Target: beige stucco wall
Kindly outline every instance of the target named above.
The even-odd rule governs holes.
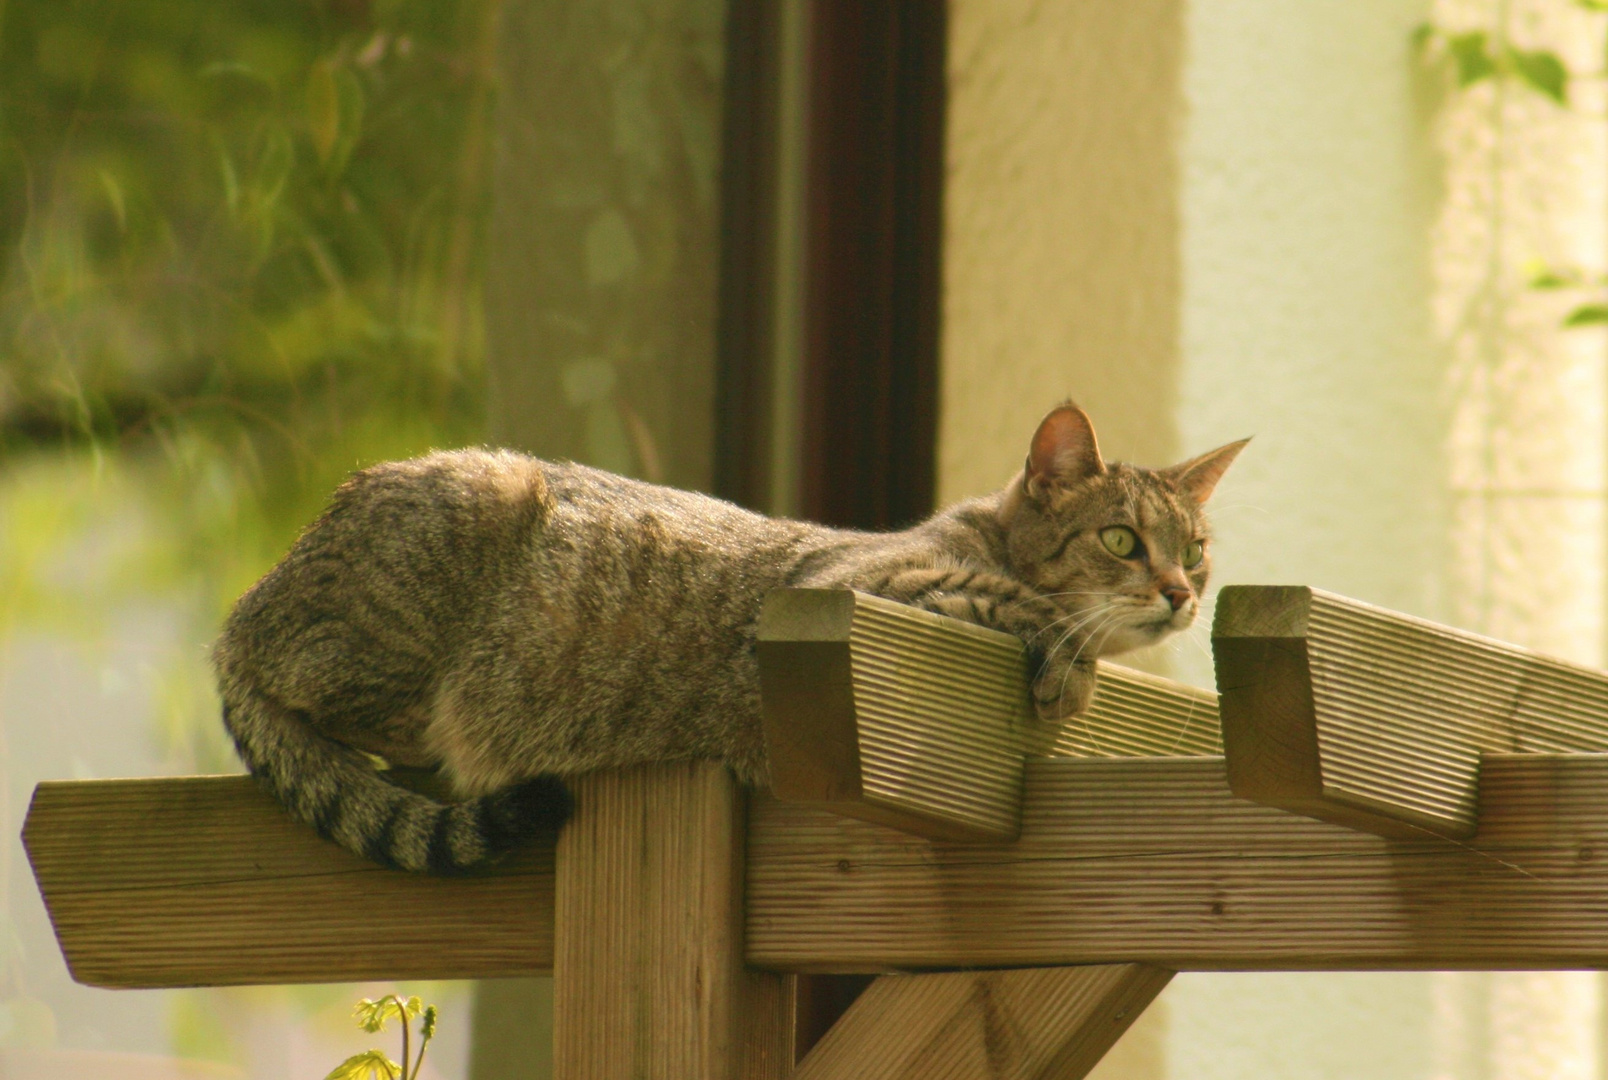
[[[1025,0],[959,0],[951,5],[950,80],[938,489],[941,503],[994,489],[1019,467],[1035,422],[1068,394],[1092,412],[1107,455],[1160,465],[1177,454],[1179,263],[1176,146],[1183,14],[1180,0],[1139,0],[1046,4]]]
[[[1154,464],[1249,434],[1256,437],[1215,498],[1217,582],[1307,582],[1429,617],[1454,617],[1448,586],[1468,587],[1453,540],[1452,420],[1459,404],[1446,345],[1433,320],[1439,294],[1432,258],[1448,173],[1435,150],[1428,79],[1409,51],[1410,30],[1431,14],[1429,0],[1161,0],[1034,4],[1021,0],[954,0],[939,491],[947,499],[987,489],[1018,464],[1032,421],[1058,395],[1072,393],[1091,410],[1109,455]],[[1105,1065],[1102,1078],[1439,1078],[1597,1075],[1595,1060],[1573,1056],[1565,1072],[1536,1047],[1579,1043],[1596,1013],[1595,984],[1577,977],[1404,975],[1183,974],[1163,996],[1143,1038],[1164,1048]],[[1205,626],[1158,662],[1183,679],[1211,684]]]

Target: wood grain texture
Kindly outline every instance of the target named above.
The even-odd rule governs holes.
[[[1003,1080],[1081,1080],[1168,982],[1173,972],[1147,965],[1123,965],[884,976],[876,980],[801,1063],[794,1080],[968,1080],[983,1076]]]
[[[552,965],[553,843],[550,839],[477,876],[447,879],[389,872],[349,854],[289,818],[274,800],[245,775],[164,779],[46,782],[37,786],[24,829],[24,844],[70,971],[83,984],[118,988],[471,977],[535,974]]]
[[[1608,967],[1608,755],[1490,755],[1483,770],[1481,829],[1472,840],[1391,840],[1249,803],[1230,794],[1222,758],[1030,759],[1022,831],[1015,845],[964,845],[922,840],[806,807],[757,799],[750,813],[747,917],[749,962],[781,970],[863,971],[1147,962],[1178,970],[1319,970]]]
[[[1043,732],[1031,718],[1026,652],[1017,638],[850,590],[796,589],[773,592],[766,602],[758,643],[765,734],[775,795],[934,839],[970,841],[1009,840],[1019,827],[1023,756],[1041,751],[1080,756],[1221,753],[1216,694],[1113,665],[1101,664],[1099,686],[1090,712],[1069,721],[1059,732]]]
[[[1425,830],[1452,837],[1470,837],[1476,828],[1479,765],[1481,752],[1608,752],[1608,674],[1535,654],[1529,650],[1305,587],[1230,586],[1219,595],[1213,642],[1230,784],[1242,797],[1388,836],[1411,837]]]
[[[774,791],[780,798],[830,807],[840,814],[890,825],[918,835],[947,839],[996,840],[1013,838],[1019,823],[1023,759],[1031,716],[1025,649],[1018,638],[879,598],[847,590],[791,589],[770,593],[761,618],[758,647],[764,729]]]
[[[555,1075],[559,1080],[632,1080],[643,1077],[731,1080],[745,1073],[757,1077],[781,1076],[791,1060],[789,1001],[779,975],[746,971],[742,960],[743,794],[724,765],[695,761],[592,775],[576,779],[577,814],[560,836],[557,851],[554,977]]]
[[[1069,719],[1058,734],[1051,753],[1056,756],[1150,756],[1220,755],[1223,751],[1216,693],[1103,661],[1098,666],[1098,684],[1091,707],[1085,715]]]

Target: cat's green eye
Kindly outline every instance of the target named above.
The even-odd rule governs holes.
[[[1103,545],[1112,554],[1120,558],[1131,558],[1139,547],[1138,538],[1132,530],[1123,526],[1110,526],[1101,530],[1099,535]]]
[[[1204,543],[1200,540],[1196,540],[1189,543],[1185,548],[1182,559],[1182,565],[1187,569],[1193,568],[1201,563],[1204,556]]]

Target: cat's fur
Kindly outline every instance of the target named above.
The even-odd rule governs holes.
[[[955,505],[907,531],[871,535],[764,517],[709,497],[507,452],[459,450],[373,467],[354,474],[281,562],[238,601],[214,650],[225,721],[247,765],[299,817],[343,845],[388,865],[445,872],[470,867],[565,819],[571,805],[559,775],[679,758],[723,758],[748,784],[766,783],[754,635],[765,593],[785,585],[850,587],[1019,634],[1040,665],[1033,692],[1044,724],[1085,709],[1093,690],[1095,658],[1153,642],[1192,623],[1208,578],[1209,557],[1187,572],[1180,561],[1188,543],[1207,538],[1202,503],[1244,443],[1235,443],[1164,471],[1102,461],[1087,415],[1070,404],[1051,412],[1034,435],[1025,469],[1001,492]],[[443,804],[389,783],[368,753],[400,765],[439,766],[466,801]],[[1138,557],[1118,558],[1101,545],[1100,529],[1128,525],[1143,542]]]

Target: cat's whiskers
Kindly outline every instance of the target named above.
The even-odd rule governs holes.
[[[1119,756],[1104,748],[1089,721],[1087,708],[1079,716],[1079,721],[1089,741],[1090,746],[1099,754],[1106,756]],[[1068,665],[1060,686],[1058,695],[1064,695],[1067,685],[1073,672],[1077,658],[1076,654]],[[1084,643],[1086,646],[1093,638],[1107,623],[1101,623]],[[1080,655],[1084,646],[1080,646],[1079,651]]]
[[[1052,646],[1046,652],[1044,662],[1048,663],[1070,637],[1082,627],[1108,613],[1116,605],[1107,603],[1075,614],[1066,616],[1040,629],[1035,635],[1051,629],[1058,624],[1077,617],[1078,621],[1061,633]]]

